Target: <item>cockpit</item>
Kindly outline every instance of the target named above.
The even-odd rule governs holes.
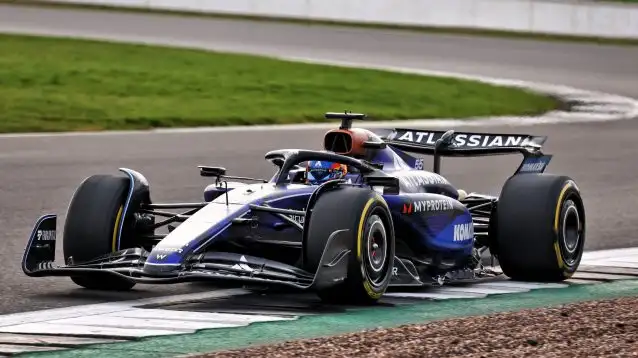
[[[385,143],[378,135],[366,129],[360,128],[351,128],[352,119],[357,119],[358,114],[352,114],[334,113],[333,118],[329,112],[325,118],[343,119],[341,125],[338,129],[329,130],[323,137],[323,151],[366,161],[371,161],[376,155],[376,149],[385,149]],[[355,167],[342,163],[329,160],[317,160],[313,159],[296,165],[289,172],[290,183],[301,183],[313,185],[320,184],[328,180],[342,179],[356,184],[361,178],[359,170]]]
[[[355,168],[338,162],[322,160],[311,160],[298,164],[289,171],[288,178],[289,183],[313,185],[319,185],[331,180],[338,180],[343,179],[350,183],[358,183],[360,179],[360,172]]]

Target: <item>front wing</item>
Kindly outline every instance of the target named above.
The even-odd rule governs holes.
[[[268,286],[286,286],[304,290],[315,290],[325,288],[342,282],[347,277],[350,235],[347,229],[334,232],[329,239],[323,253],[317,272],[308,272],[294,266],[254,256],[223,252],[209,252],[188,256],[181,265],[164,267],[145,265],[149,252],[142,248],[133,248],[117,251],[97,258],[88,262],[74,263],[71,257],[64,266],[55,266],[55,251],[57,228],[57,215],[45,215],[38,220],[32,232],[22,260],[22,268],[25,274],[32,277],[61,276],[87,276],[99,280],[106,276],[116,277],[136,283],[157,284],[168,284],[198,281],[231,281],[261,284]],[[392,285],[407,286],[423,286],[416,271],[409,261],[395,258]]]

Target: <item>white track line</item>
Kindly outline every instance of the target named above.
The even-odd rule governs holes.
[[[474,298],[477,299],[484,298],[488,295],[484,293],[456,292],[438,292],[428,291],[426,292],[396,292],[386,293],[384,296],[395,298],[405,298],[428,299],[442,300],[453,299],[470,299]]]
[[[120,338],[131,338],[157,336],[193,333],[195,330],[175,329],[136,328],[124,328],[104,326],[98,326],[80,325],[72,323],[66,324],[50,322],[42,322],[38,323],[33,323],[4,327],[0,328],[4,333],[25,334],[45,334],[68,335],[85,335],[104,336]]]
[[[499,287],[510,288],[510,287],[530,290],[534,289],[555,288],[564,288],[569,286],[567,284],[551,283],[534,283],[528,282],[506,281],[498,281],[494,282],[490,282],[478,283],[474,286],[479,287]]]
[[[23,336],[11,334],[0,334],[0,344],[9,344],[32,345],[41,345],[45,344],[66,345],[91,344],[98,344],[112,342],[113,340],[94,338],[86,338],[66,336],[49,336],[41,335]]]
[[[62,347],[40,346],[17,345],[11,344],[0,344],[0,354],[14,354],[30,352],[44,352],[60,350],[67,349]],[[1,357],[5,357],[4,355],[0,355]]]
[[[246,294],[250,292],[242,289],[231,289],[201,293],[178,295],[147,299],[78,306],[5,315],[0,317],[0,337],[8,337],[1,333],[24,334],[45,334],[74,335],[123,338],[130,338],[192,333],[200,329],[225,328],[244,326],[257,322],[289,320],[296,319],[296,317],[283,317],[276,315],[229,314],[198,312],[188,312],[140,308],[140,306],[174,304],[185,302],[202,301]],[[7,352],[11,350],[5,346]]]
[[[584,252],[583,257],[581,264],[586,264],[591,261],[601,259],[605,260],[611,258],[626,257],[630,257],[634,260],[638,260],[638,247],[632,247],[628,248],[622,248],[602,250]]]
[[[602,273],[584,272],[580,271],[582,272],[577,272],[572,276],[576,279],[604,280],[621,280],[634,279],[638,279],[638,277],[629,275],[616,274]]]
[[[198,301],[202,301],[210,299],[221,298],[237,295],[246,294],[250,292],[242,289],[230,289],[228,290],[219,290],[201,293],[177,295],[168,296],[137,300],[124,301],[85,305],[73,306],[61,308],[16,313],[4,315],[0,315],[0,332],[2,327],[28,323],[32,323],[93,315],[98,315],[131,310],[138,306],[176,304],[181,302]]]

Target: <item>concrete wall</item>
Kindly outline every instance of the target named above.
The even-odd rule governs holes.
[[[557,34],[628,38],[638,38],[638,6],[633,5],[584,1],[520,0],[47,0],[51,2],[58,2],[125,6],[157,9],[190,11],[242,15],[284,17],[288,18],[420,26],[455,27],[506,30]]]

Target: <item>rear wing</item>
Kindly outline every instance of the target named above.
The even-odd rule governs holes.
[[[445,156],[483,156],[521,153],[527,155],[538,153],[542,155],[540,151],[547,138],[546,136],[537,136],[525,134],[513,134],[479,133],[447,131],[440,131],[405,129],[394,129],[383,139],[386,143],[409,152],[432,155],[436,153]]]
[[[524,134],[475,133],[471,132],[439,131],[396,128],[382,138],[387,144],[407,152],[430,155],[434,155],[434,171],[438,173],[440,169],[440,157],[466,157],[513,154],[522,154],[525,158],[515,173],[542,173],[553,156],[543,154],[541,149],[547,138],[546,136],[539,136]]]

